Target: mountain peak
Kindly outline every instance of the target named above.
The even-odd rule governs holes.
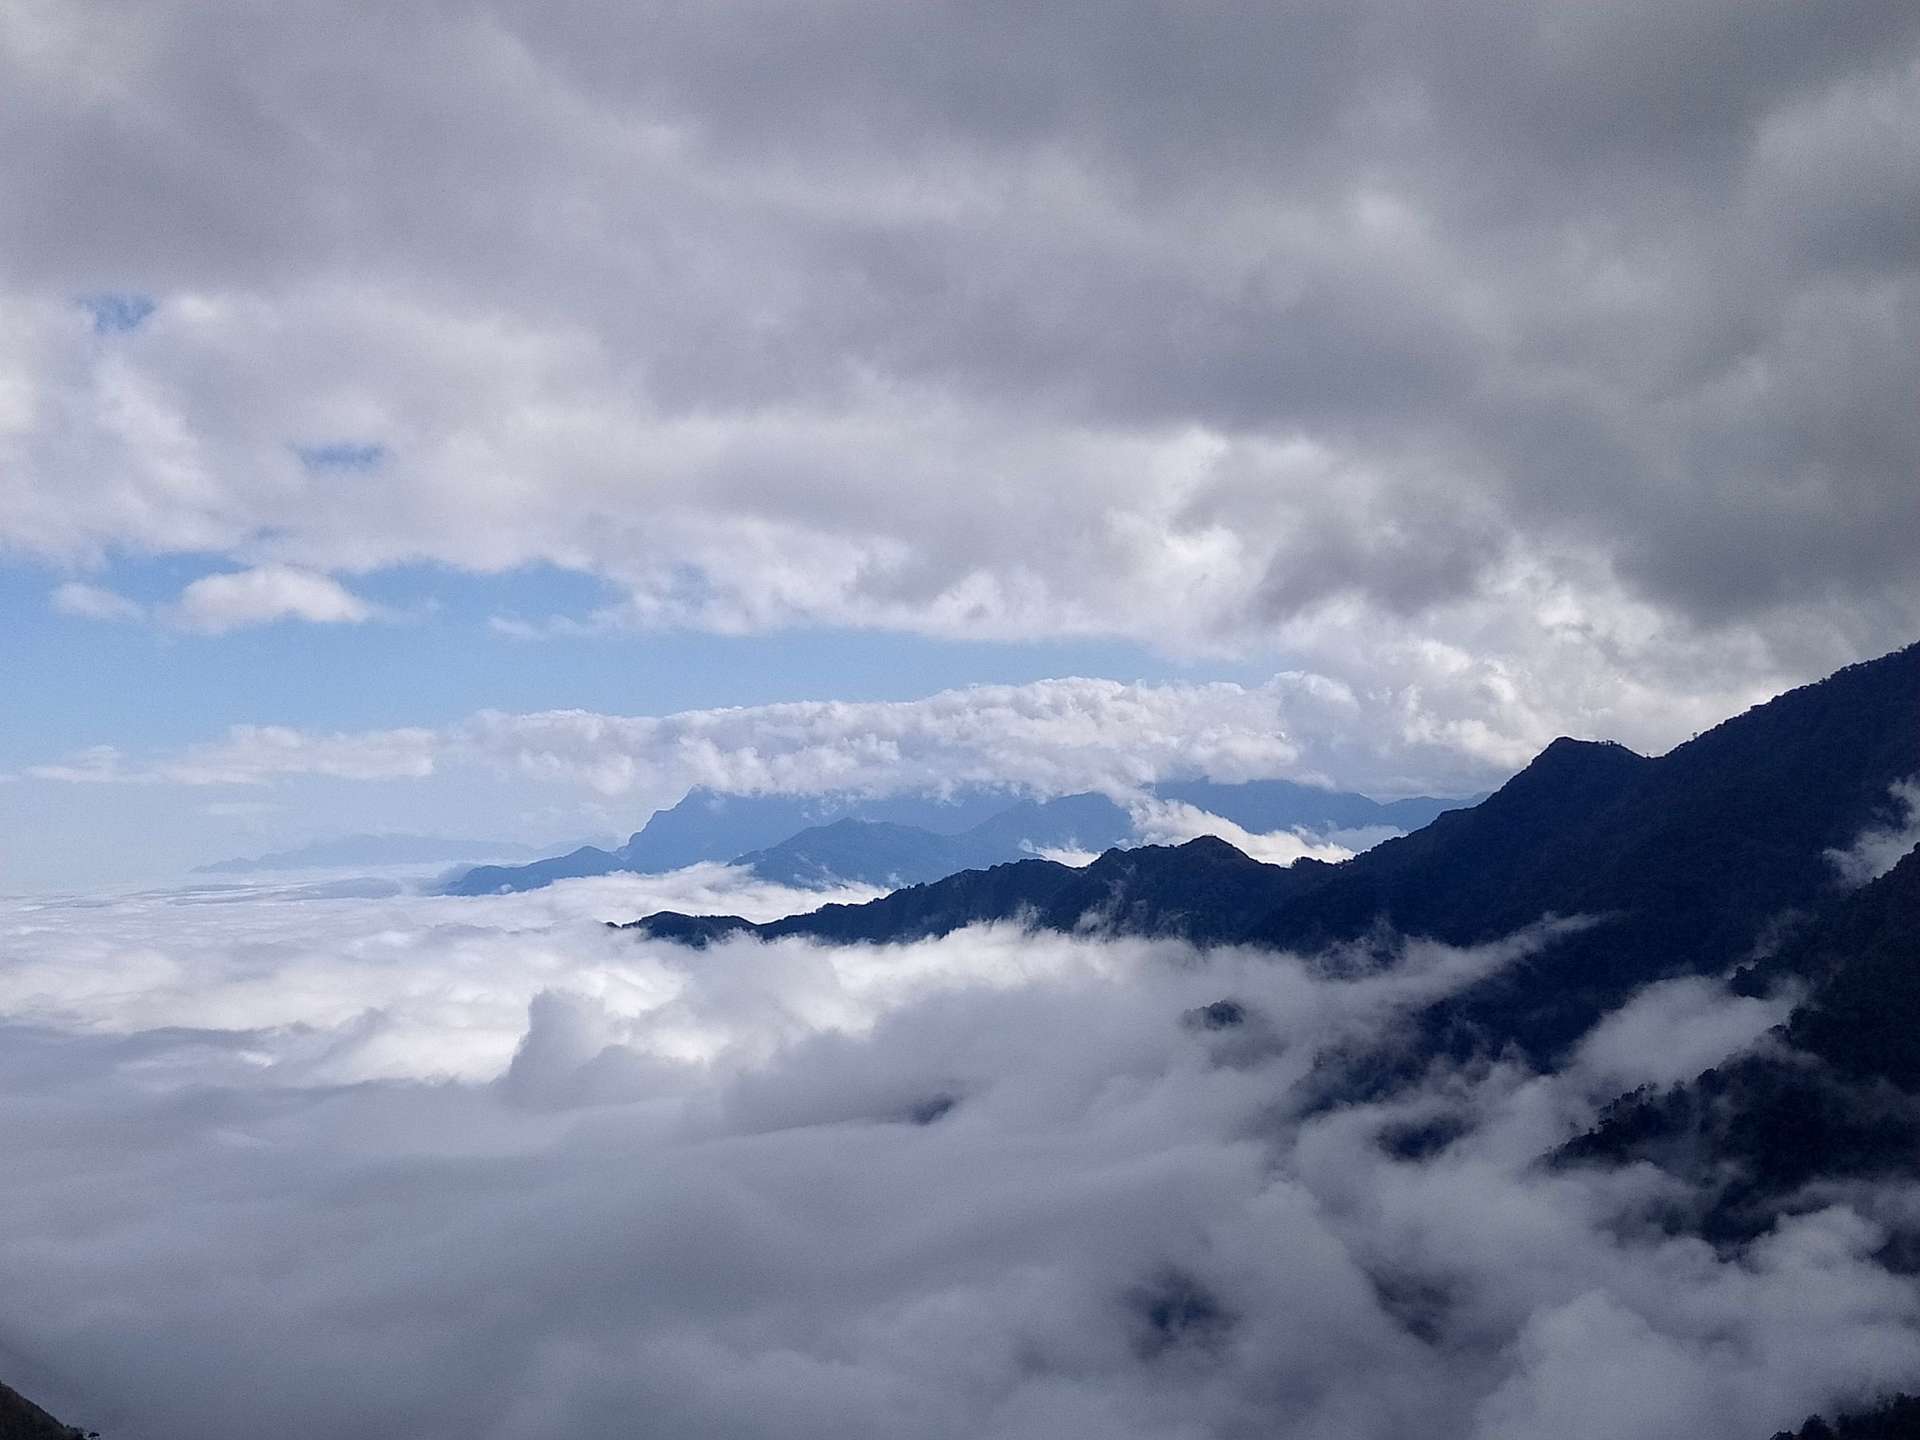
[[[1616,741],[1586,740],[1563,736],[1556,738],[1487,802],[1497,809],[1512,807],[1516,802],[1531,804],[1543,801],[1558,802],[1578,798],[1597,800],[1620,789],[1643,774],[1654,762]]]

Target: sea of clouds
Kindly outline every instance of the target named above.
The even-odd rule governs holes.
[[[1893,1192],[1795,1218],[1737,1257],[1659,1228],[1672,1185],[1655,1171],[1551,1171],[1538,1160],[1623,1088],[1683,1078],[1764,1038],[1783,1010],[1698,980],[1655,986],[1601,1025],[1557,1077],[1500,1064],[1434,1072],[1406,1094],[1361,1104],[1316,1103],[1337,1060],[1392,1041],[1412,1007],[1555,939],[1548,925],[1474,952],[1411,944],[1394,970],[1356,974],[1295,957],[987,927],[904,947],[738,942],[692,952],[605,928],[661,906],[766,917],[818,902],[710,865],[663,877],[615,876],[483,900],[427,896],[415,884],[328,879],[0,905],[0,1377],[115,1440],[339,1436],[998,1437],[1461,1437],[1758,1440],[1814,1411],[1920,1381],[1920,1293],[1873,1261]]]

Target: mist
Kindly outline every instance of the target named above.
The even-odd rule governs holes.
[[[1675,1182],[1648,1168],[1566,1172],[1539,1161],[1623,1088],[1675,1079],[1766,1039],[1783,1009],[1700,981],[1669,982],[1614,1014],[1552,1078],[1498,1063],[1434,1071],[1385,1101],[1325,1105],[1328,1067],[1393,1042],[1410,1009],[1555,940],[1548,924],[1474,951],[1408,943],[1391,969],[1358,973],[1299,957],[987,926],[918,945],[839,948],[747,940],[693,952],[606,929],[602,921],[672,903],[764,915],[795,898],[715,865],[664,877],[611,877],[476,901],[283,885],[147,893],[91,902],[7,901],[1,928],[0,1287],[10,1296],[0,1366],[59,1412],[121,1440],[389,1433],[433,1438],[622,1433],[764,1437],[1765,1436],[1811,1412],[1920,1378],[1920,1304],[1871,1258],[1883,1238],[1870,1194],[1789,1220],[1736,1258],[1654,1223]]]

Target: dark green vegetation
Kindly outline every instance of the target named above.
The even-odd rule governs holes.
[[[0,1440],[88,1440],[98,1434],[63,1424],[4,1384],[0,1384]]]

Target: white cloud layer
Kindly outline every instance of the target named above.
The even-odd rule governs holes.
[[[711,866],[654,882],[627,876],[484,900],[334,897],[292,886],[57,904],[9,901],[0,915],[0,1225],[0,1366],[66,1413],[129,1440],[386,1433],[485,1440],[644,1430],[684,1436],[1078,1440],[1275,1433],[1356,1440],[1425,1436],[1752,1440],[1819,1408],[1920,1377],[1920,1300],[1869,1258],[1882,1233],[1858,1202],[1793,1219],[1737,1260],[1634,1219],[1662,1197],[1652,1174],[1545,1174],[1531,1163],[1612,1091],[1746,1044],[1760,1015],[1708,987],[1636,1008],[1559,1080],[1494,1069],[1447,1076],[1394,1103],[1303,1114],[1296,1085],[1322,1053],[1381,1033],[1405,1007],[1552,940],[1548,931],[1474,953],[1414,947],[1401,974],[1332,982],[1285,958],[985,929],[911,947],[841,949],[744,943],[690,953],[604,930],[598,920],[667,901],[768,914],[792,899]],[[1479,1126],[1438,1156],[1396,1161],[1377,1141],[1444,1110]],[[1212,1031],[1182,1015],[1227,996],[1246,1008],[1244,1025]]]

